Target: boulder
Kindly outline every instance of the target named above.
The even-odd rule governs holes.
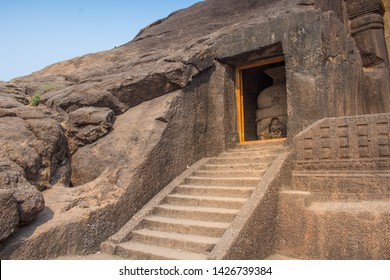
[[[17,207],[18,213],[18,225],[25,225],[32,222],[36,217],[44,208],[44,199],[41,193],[37,190],[35,186],[31,185],[25,178],[24,170],[14,162],[7,160],[0,160],[0,191],[6,191],[12,194]],[[1,227],[10,227],[5,224]]]
[[[34,150],[33,145],[38,145],[34,142],[37,140],[33,132],[28,129],[26,123],[23,119],[16,117],[4,117],[0,119],[0,128],[3,133],[0,136],[0,158],[7,158],[21,167],[24,173],[29,180],[34,181],[37,179],[39,170],[40,170],[41,166],[39,154]]]
[[[108,168],[118,168],[125,165],[129,170],[134,169],[141,163],[146,151],[153,149],[150,143],[155,143],[161,132],[166,127],[166,122],[155,120],[160,117],[163,119],[173,100],[177,94],[173,93],[168,95],[146,102],[129,110],[124,114],[118,117],[113,128],[113,132],[101,139],[93,145],[88,145],[79,149],[72,157],[72,184],[75,186],[85,184],[96,179]]]
[[[3,108],[14,108],[23,106],[24,105],[20,103],[15,100],[15,99],[8,95],[0,93],[0,107]]]
[[[0,189],[0,241],[8,237],[16,231],[19,224],[19,216],[16,199],[15,199],[11,190],[4,190]]]
[[[35,108],[28,105],[29,99],[22,89],[12,85],[0,85],[0,182],[1,200],[0,204],[1,210],[0,240],[6,238],[16,231],[18,226],[26,225],[34,221],[38,214],[43,210],[45,205],[44,198],[41,192],[57,183],[70,184],[70,166],[69,151],[66,137],[60,123],[61,119],[58,113],[43,106]]]
[[[38,214],[43,210],[45,205],[43,196],[41,192],[32,187],[28,188],[16,188],[13,195],[17,202],[18,209],[19,215],[19,225],[26,225],[34,221]]]
[[[48,188],[51,186],[50,180],[54,175],[59,167],[67,164],[68,153],[67,140],[59,123],[52,119],[48,118],[38,118],[38,115],[36,119],[30,118],[23,119],[19,117],[6,117],[0,118],[0,127],[3,132],[0,137],[0,158],[7,158],[16,163],[22,168],[27,179],[40,190]]]
[[[90,107],[84,107],[74,111],[69,114],[69,126],[67,132],[69,138],[73,138],[70,141],[71,149],[75,150],[79,147],[84,146],[87,144],[91,144],[108,133],[112,127],[115,121],[115,112],[108,108]]]
[[[0,83],[0,108],[10,108],[23,107],[21,106],[26,105],[29,103],[29,99],[23,91],[22,89],[12,84]]]

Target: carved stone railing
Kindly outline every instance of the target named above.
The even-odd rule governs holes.
[[[344,194],[356,194],[362,197],[367,195],[386,196],[390,195],[390,114],[377,114],[352,117],[336,118],[329,118],[318,121],[295,137],[294,143],[293,189],[321,193]]]

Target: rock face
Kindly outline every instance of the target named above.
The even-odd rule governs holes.
[[[19,215],[17,206],[17,202],[13,195],[13,192],[9,190],[0,190],[0,204],[1,216],[0,237],[0,241],[6,238],[16,231],[19,224]]]
[[[158,192],[190,165],[206,156],[214,156],[235,145],[239,139],[238,123],[239,103],[236,99],[235,83],[242,67],[261,62],[260,71],[276,58],[282,58],[286,76],[287,108],[287,137],[290,141],[305,128],[323,118],[390,112],[390,85],[388,60],[384,53],[383,23],[380,18],[382,11],[379,1],[371,1],[375,9],[366,11],[359,1],[348,1],[348,5],[342,5],[342,1],[262,0],[207,0],[177,12],[146,27],[131,42],[109,51],[88,55],[52,65],[30,75],[0,85],[0,159],[2,164],[0,188],[10,190],[2,199],[9,210],[5,215],[1,233],[4,238],[15,231],[14,204],[18,207],[18,224],[25,224],[31,221],[42,208],[44,192],[46,207],[37,220],[4,241],[0,254],[1,258],[46,258],[69,254],[90,253],[119,228]],[[37,92],[41,94],[41,103],[36,109],[28,106],[30,96]],[[40,229],[31,234],[32,226]],[[76,186],[68,190],[65,186]]]
[[[115,120],[115,112],[108,108],[87,107],[83,107],[74,111],[69,114],[69,124],[70,126],[67,131],[68,133],[68,137],[72,139],[73,141],[73,150],[78,149],[75,147],[85,146],[86,144],[90,144],[94,142],[103,136],[107,134],[112,127]]]
[[[0,88],[1,95],[0,102],[0,126],[1,130],[0,139],[0,190],[7,191],[7,202],[11,209],[17,208],[17,225],[25,225],[31,223],[44,208],[44,199],[41,192],[60,181],[69,185],[70,166],[67,140],[59,123],[57,113],[44,107],[34,108],[27,106],[29,99],[20,89],[10,86]],[[7,225],[12,215],[4,211],[4,216],[2,228],[9,228],[14,230],[7,230],[8,234],[12,233],[15,229],[11,224]],[[3,233],[2,239],[9,235]],[[8,198],[11,192],[13,198]]]
[[[131,109],[119,117],[114,127],[116,133],[111,133],[94,145],[90,145],[78,150],[72,157],[73,170],[72,171],[72,183],[75,185],[81,185],[93,181],[109,167],[118,166],[125,166],[129,169],[135,169],[140,162],[144,150],[140,149],[140,145],[144,145],[144,143],[156,141],[152,139],[161,133],[166,125],[166,121],[164,121],[164,114],[169,108],[171,100],[165,98],[165,100],[158,99],[142,104]],[[108,110],[103,117],[96,114],[96,120],[107,119],[107,113],[113,112]],[[73,112],[70,114],[73,118],[73,113],[83,110],[84,108]],[[161,119],[157,120],[155,118],[161,114]]]
[[[1,161],[1,181],[2,189],[12,191],[14,199],[17,204],[19,220],[19,224],[22,225],[28,224],[33,221],[40,211],[42,211],[44,206],[44,200],[42,194],[33,186],[25,179],[23,170],[17,165],[13,162]]]

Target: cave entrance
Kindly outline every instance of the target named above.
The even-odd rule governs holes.
[[[238,119],[238,127],[240,143],[250,143],[256,141],[275,141],[287,138],[287,97],[285,71],[285,61],[283,56],[261,61],[257,63],[238,67],[236,69],[236,87]]]

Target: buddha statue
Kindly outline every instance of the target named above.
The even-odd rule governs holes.
[[[257,101],[258,109],[256,113],[257,133],[258,139],[261,140],[284,138],[286,137],[287,119],[287,94],[285,78],[285,69],[283,65],[279,67],[271,68],[264,71],[269,77],[273,78],[274,83],[272,86],[265,89],[259,94]]]

